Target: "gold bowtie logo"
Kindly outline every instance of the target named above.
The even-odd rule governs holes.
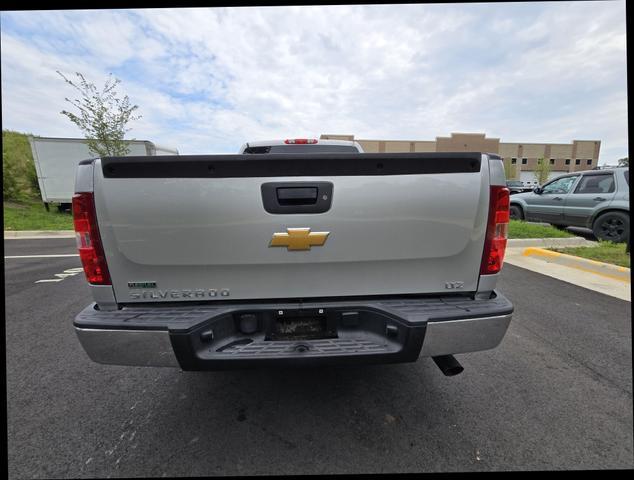
[[[288,251],[295,250],[310,250],[312,246],[323,246],[330,232],[311,232],[309,228],[287,228],[287,233],[274,233],[271,241],[268,247],[287,247]]]

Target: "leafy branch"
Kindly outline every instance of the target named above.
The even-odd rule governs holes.
[[[65,100],[78,109],[78,114],[65,110],[60,113],[66,116],[83,132],[88,144],[89,150],[94,154],[100,156],[124,156],[130,151],[124,140],[124,135],[132,129],[126,127],[129,121],[141,119],[141,115],[134,115],[139,105],[131,105],[127,94],[120,98],[115,88],[122,82],[110,74],[103,88],[100,90],[80,73],[76,72],[77,80],[71,80],[59,71],[56,72],[64,79],[64,81],[76,89],[81,98],[70,99],[66,97]]]

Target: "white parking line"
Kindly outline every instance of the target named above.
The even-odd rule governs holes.
[[[29,258],[50,258],[71,257],[77,257],[80,255],[78,254],[58,254],[54,255],[34,255],[12,256],[6,256],[3,258],[8,259]]]
[[[68,277],[74,276],[83,271],[83,266],[78,268],[73,268],[65,270],[60,274],[54,274],[54,276],[58,278],[50,279],[44,279],[36,281],[35,283],[58,282],[63,280]]]

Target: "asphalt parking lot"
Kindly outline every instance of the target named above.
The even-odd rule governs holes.
[[[224,372],[182,372],[177,369],[109,366],[91,363],[73,332],[72,318],[92,300],[76,257],[5,258],[8,438],[9,478],[361,473],[633,468],[632,341],[630,303],[507,264],[498,287],[516,306],[507,336],[496,350],[456,356],[466,369],[457,377],[445,378],[429,358],[406,364],[300,370],[255,370]],[[5,240],[5,256],[75,254],[74,239]]]

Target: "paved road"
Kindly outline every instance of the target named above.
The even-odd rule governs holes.
[[[5,259],[8,417],[8,454],[10,478],[156,476],[263,474],[469,471],[474,470],[633,468],[631,304],[507,264],[499,286],[517,308],[504,342],[495,350],[458,356],[466,371],[457,377],[445,378],[429,358],[410,364],[299,370],[216,372],[181,372],[176,369],[107,366],[91,363],[79,345],[70,323],[74,314],[91,301],[82,274],[66,277],[61,282],[33,283],[80,265],[76,257],[53,259]],[[73,253],[73,240],[5,240],[5,255]]]

